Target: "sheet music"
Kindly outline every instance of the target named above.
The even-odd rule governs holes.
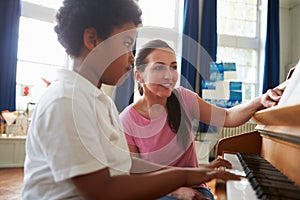
[[[289,80],[288,84],[287,85],[279,102],[278,101],[278,106],[288,106],[298,104],[300,104],[300,60],[299,60],[293,73],[293,74]]]

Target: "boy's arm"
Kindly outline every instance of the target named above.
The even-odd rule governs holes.
[[[169,166],[165,166],[150,162],[136,157],[132,157],[132,166],[130,172],[132,174],[137,174],[153,172],[164,169],[169,168],[170,168]]]
[[[169,168],[151,173],[134,175],[125,175],[111,176],[108,168],[87,174],[78,176],[71,179],[74,184],[79,191],[87,200],[92,199],[108,199],[112,200],[119,199],[125,200],[154,199],[161,197],[169,193],[182,186],[191,186],[203,183],[209,181],[214,178],[219,178],[225,180],[239,180],[239,177],[226,171],[216,170],[212,170],[205,168],[200,169],[192,168]]]

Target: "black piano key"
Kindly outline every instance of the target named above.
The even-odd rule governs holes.
[[[259,179],[252,176],[253,177],[249,177],[249,181],[252,186],[256,192],[257,196],[260,198],[265,194],[271,194],[283,197],[294,198],[300,199],[300,189],[291,182],[290,182],[270,181],[266,179]]]
[[[246,163],[245,166],[251,167],[257,169],[261,168],[262,169],[277,171],[279,170],[277,169],[273,166],[269,164],[255,163]],[[256,162],[260,162],[262,161],[258,161]]]
[[[262,157],[258,155],[250,154],[244,154],[238,153],[237,155],[240,162],[243,167],[247,177],[251,185],[255,191],[258,198],[261,199],[283,199],[287,200],[291,199],[300,200],[300,188],[294,184],[291,180],[277,169],[270,163]]]
[[[279,187],[282,185],[283,187],[287,186],[293,189],[293,190],[295,189],[296,190],[300,190],[293,182],[289,181],[285,182],[285,181],[272,180],[264,178],[261,178],[256,176],[255,178],[259,183],[264,184],[268,184],[276,186],[280,186]]]
[[[269,187],[261,187],[259,191],[256,192],[258,198],[262,198],[264,195],[269,196],[271,195],[279,197],[284,199],[300,199],[300,194],[299,192],[289,191],[291,190],[280,189]]]
[[[264,174],[256,173],[248,173],[246,177],[250,180],[251,179],[255,177],[264,179],[272,181],[279,181],[292,184],[294,183],[287,178],[288,177],[282,176],[269,176]]]
[[[246,175],[250,173],[252,173],[255,177],[257,173],[258,175],[261,174],[267,176],[275,176],[279,178],[286,179],[288,179],[285,175],[278,171],[264,170],[265,169],[254,170],[248,168],[250,167],[248,167],[244,169]]]
[[[285,197],[283,197],[267,194],[269,195],[264,195],[258,199],[265,200],[298,200],[298,197],[297,199]]]
[[[294,185],[292,184],[288,184],[281,182],[267,181],[255,178],[253,179],[252,180],[252,181],[256,181],[257,185],[267,187],[282,189],[284,189],[297,192],[298,191],[300,191],[300,189]]]

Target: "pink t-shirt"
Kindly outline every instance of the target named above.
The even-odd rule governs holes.
[[[185,149],[180,145],[175,133],[170,128],[167,122],[167,112],[158,118],[154,119],[146,119],[141,115],[130,105],[119,115],[124,128],[124,130],[128,144],[135,145],[139,149],[141,157],[146,160],[163,165],[182,167],[198,167],[194,141],[194,136],[193,129],[188,133],[191,137],[188,145]],[[178,92],[177,98],[178,98],[190,121],[192,123],[193,106],[196,100],[196,93],[182,87],[174,89]]]

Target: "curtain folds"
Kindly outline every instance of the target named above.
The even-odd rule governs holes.
[[[217,0],[202,0],[202,12],[199,12],[200,8],[199,0],[185,0],[184,5],[183,35],[182,50],[182,55],[181,72],[182,76],[181,85],[188,88],[192,89],[202,96],[202,92],[201,85],[202,80],[209,80],[210,74],[210,62],[216,61],[217,43],[217,17],[216,13],[217,7]],[[198,46],[193,43],[197,42]],[[201,18],[201,24],[199,19],[199,18]]]
[[[115,88],[115,92],[113,98],[116,106],[119,112],[122,112],[126,107],[132,103],[133,103],[134,97],[134,76],[133,72],[134,70],[134,66],[132,66],[133,69],[129,72],[129,76],[124,82],[122,85],[118,86]],[[135,57],[136,51],[136,43],[133,48],[133,54]]]
[[[119,112],[122,112],[127,106],[133,102],[134,90],[134,78],[133,71],[132,69],[129,73],[129,76],[123,84],[115,88],[115,93],[113,98],[117,108]]]
[[[180,85],[195,91],[196,87],[197,66],[199,51],[199,47],[195,44],[199,43],[199,0],[185,0],[184,3],[183,37],[182,44],[182,50],[181,73],[181,81]]]
[[[212,61],[216,61],[217,43],[217,17],[216,13],[217,7],[217,0],[202,0],[201,2],[202,4],[199,4],[199,0],[185,0],[184,4],[183,37],[182,47],[181,78],[181,85],[196,92],[202,97],[202,80],[210,80],[210,64]],[[207,132],[214,127],[208,125],[200,122],[199,124],[198,131],[203,132]],[[202,12],[198,10],[200,10],[200,5],[202,6]],[[201,24],[199,24],[199,17],[201,20]]]
[[[201,76],[199,78],[199,82],[200,88],[198,93],[202,98],[202,81],[210,80],[210,63],[216,61],[217,45],[217,0],[203,0],[201,22],[201,35],[200,42],[201,46],[200,55],[200,72]],[[216,132],[217,128],[201,122],[200,121],[198,129],[199,132]]]
[[[266,37],[265,56],[264,77],[263,82],[263,93],[265,93],[268,89],[276,87],[279,83],[279,71],[280,59],[279,61],[280,55],[280,49],[279,26],[279,0],[268,0],[267,21],[267,35]]]
[[[0,26],[2,31],[0,33],[0,79],[0,111],[4,110],[8,110],[13,111],[16,109],[15,103],[16,91],[16,74],[17,62],[18,40],[19,24],[21,9],[21,4],[20,0],[7,0],[3,1],[0,1]]]
[[[201,47],[203,48],[200,55],[200,67],[201,79],[208,80],[210,79],[210,63],[216,61],[217,47],[217,4],[216,0],[204,0],[203,3],[202,19],[201,32]],[[201,80],[200,83],[201,85]]]

